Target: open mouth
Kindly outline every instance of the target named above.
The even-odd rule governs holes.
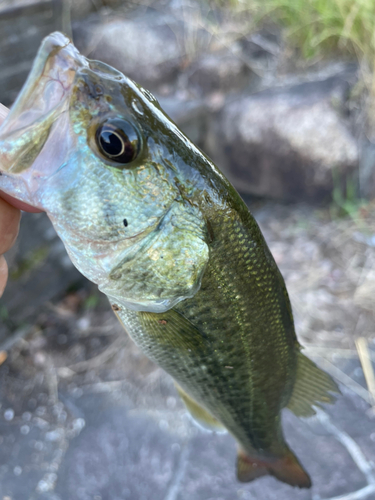
[[[0,197],[2,198],[14,207],[27,212],[41,212],[40,210],[19,200],[0,190]],[[8,114],[9,112],[8,108],[7,108],[0,103],[0,126]]]
[[[88,66],[88,62],[77,50],[66,36],[60,33],[53,33],[43,40],[30,73],[24,86],[0,128],[0,186],[0,190],[9,194],[8,201],[18,208],[30,211],[34,200],[33,194],[37,191],[41,180],[48,178],[56,171],[56,166],[66,154],[66,141],[62,140],[66,136],[69,126],[68,114],[71,91],[77,71]]]
[[[57,32],[50,35],[44,39],[39,50],[28,78],[5,121],[0,129],[0,139],[4,138],[17,132],[27,131],[30,126],[48,119],[53,111],[61,112],[60,108],[70,90],[78,69],[89,65],[67,37]]]

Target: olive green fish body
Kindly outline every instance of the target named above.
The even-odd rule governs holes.
[[[222,211],[208,207],[204,213],[210,225],[212,240],[209,245],[209,260],[200,289],[194,297],[181,302],[171,310],[161,314],[138,312],[123,310],[117,312],[129,333],[145,353],[172,375],[182,388],[221,422],[238,440],[245,449],[263,457],[270,455],[282,455],[286,448],[280,431],[280,411],[287,403],[290,397],[296,372],[297,343],[294,331],[292,315],[283,280],[256,223],[241,200],[237,198]]]

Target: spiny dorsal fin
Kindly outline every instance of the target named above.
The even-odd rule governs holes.
[[[199,404],[190,396],[175,382],[176,388],[181,398],[189,412],[193,418],[199,425],[208,430],[222,433],[227,431],[224,426],[204,408]]]
[[[298,353],[297,375],[292,395],[286,407],[291,410],[296,416],[303,417],[309,417],[316,413],[312,407],[312,405],[320,406],[319,403],[334,403],[335,397],[329,392],[340,393],[338,386],[329,375],[316,366],[313,362],[301,353]]]
[[[311,488],[311,482],[310,478],[297,459],[291,450],[286,449],[284,456],[270,460],[254,458],[247,455],[241,448],[238,453],[237,464],[237,477],[240,482],[250,482],[257,478],[267,475],[271,475],[283,482],[295,487],[306,488]]]

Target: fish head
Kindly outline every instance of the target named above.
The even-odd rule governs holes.
[[[153,96],[115,69],[99,61],[91,61],[80,54],[67,37],[60,33],[53,33],[43,41],[25,85],[0,129],[0,189],[21,201],[46,212],[63,242],[74,264],[86,277],[97,284],[113,303],[139,310],[158,312],[166,311],[178,302],[192,296],[198,291],[208,258],[207,227],[197,197],[200,174],[190,165],[206,159],[166,116]]]

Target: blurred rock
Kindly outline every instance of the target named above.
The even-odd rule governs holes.
[[[69,1],[70,15],[72,20],[82,19],[94,12],[97,12],[104,8],[111,9],[115,9],[122,6],[124,4],[123,0],[75,0],[70,2]]]
[[[78,24],[74,30],[75,42],[80,50],[91,58],[100,60],[115,67],[142,85],[154,89],[157,84],[161,83],[165,84],[176,78],[180,68],[183,55],[176,36],[176,31],[181,31],[183,25],[178,26],[175,19],[163,14],[152,12],[151,13],[131,18],[118,17],[103,23],[100,19],[96,19],[91,23]]]
[[[231,92],[242,91],[257,79],[257,75],[252,71],[250,67],[241,56],[240,50],[234,45],[231,51],[229,50],[205,54],[192,65],[188,79],[188,85],[196,89],[199,94],[207,94],[219,91],[228,93]]]
[[[175,98],[158,98],[160,104],[163,109],[170,117],[197,146],[202,147],[203,145],[206,133],[209,114],[209,107],[204,100],[187,100]]]
[[[348,75],[342,74],[320,81],[307,82],[286,87],[271,89],[251,95],[243,95],[233,99],[225,105],[221,113],[211,121],[205,149],[233,184],[242,192],[286,200],[304,200],[317,201],[328,198],[333,188],[333,169],[341,176],[351,173],[357,168],[359,155],[357,143],[343,114],[346,95],[349,89]]]

